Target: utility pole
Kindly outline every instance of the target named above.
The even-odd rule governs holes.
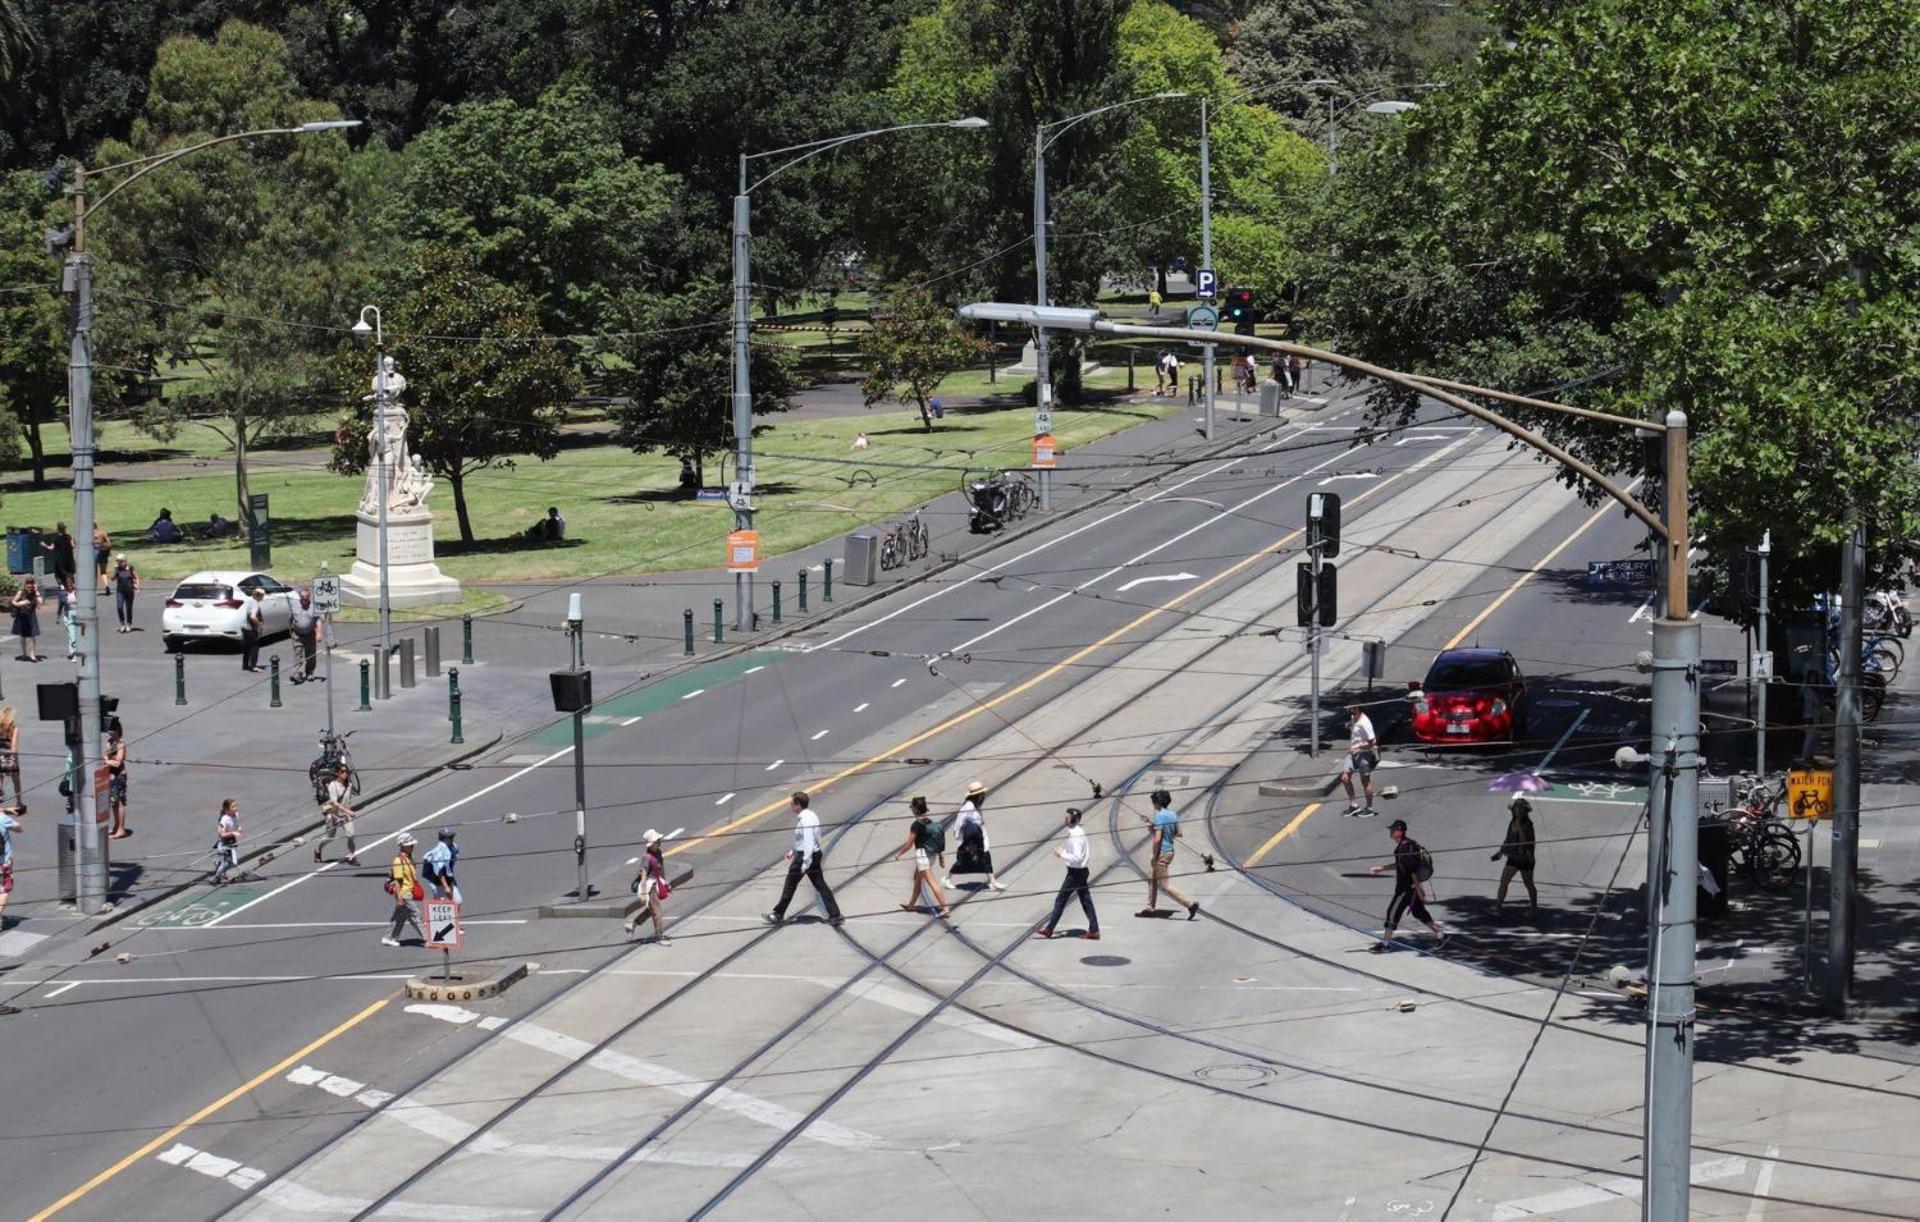
[[[1211,207],[1208,97],[1202,96],[1200,104],[1200,177],[1202,244],[1201,267],[1213,268],[1211,250]],[[1203,345],[1203,355],[1205,386],[1205,406],[1203,436],[1210,442],[1215,439],[1215,345],[1210,342]]]
[[[376,699],[387,700],[391,694],[390,662],[392,655],[390,595],[389,590],[389,542],[388,519],[389,485],[389,445],[387,422],[389,394],[383,335],[376,340],[375,428],[378,444],[377,467],[377,523],[379,570],[378,612],[380,631],[380,662],[376,670]]]
[[[573,762],[576,826],[574,845],[577,868],[577,899],[583,903],[591,897],[587,866],[586,807],[586,779],[584,759],[584,719],[588,707],[583,704],[572,711]],[[584,672],[584,624],[581,594],[570,593],[566,630],[569,638],[571,666],[575,672]]]
[[[1758,575],[1757,608],[1758,633],[1757,654],[1770,655],[1768,631],[1769,608],[1769,588],[1770,530],[1767,530],[1756,552]],[[1757,685],[1756,748],[1756,778],[1764,780],[1766,771],[1767,700],[1772,673],[1770,666],[1767,674],[1761,677]]]
[[[1050,303],[1047,279],[1047,241],[1045,156],[1047,124],[1040,124],[1035,130],[1033,212],[1036,288],[1036,301],[1043,306]],[[1050,379],[1049,342],[1044,328],[1036,326],[1034,330],[1036,381],[1036,404],[1034,428],[1036,438],[1052,432],[1052,393]],[[1036,472],[1038,508],[1044,511],[1052,508],[1051,471],[1043,468]]]
[[[741,490],[733,498],[736,530],[752,530],[754,520],[750,356],[750,221],[748,171],[748,156],[743,153],[739,160],[738,191],[733,201],[732,241],[733,250],[732,319],[733,345],[731,411],[735,445],[735,480]],[[735,631],[751,632],[754,606],[753,572],[749,571],[735,572]],[[581,897],[585,898],[583,872]]]
[[[80,645],[77,691],[79,728],[79,757],[74,771],[76,900],[80,913],[91,916],[108,910],[109,843],[99,836],[94,772],[102,756],[100,642],[97,585],[92,576],[76,583],[75,617]],[[76,168],[74,182],[74,247],[65,260],[64,286],[71,299],[69,375],[70,439],[75,531],[89,541],[95,526],[95,437],[92,399],[93,259],[86,249],[86,170]]]
[[[1862,622],[1865,576],[1866,526],[1857,508],[1848,509],[1849,534],[1842,548],[1840,641],[1836,697],[1834,791],[1831,838],[1829,922],[1830,941],[1826,1001],[1834,1014],[1844,1016],[1852,1005],[1855,938],[1855,900],[1859,832]]]

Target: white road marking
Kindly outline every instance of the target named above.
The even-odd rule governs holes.
[[[1332,475],[1321,479],[1317,485],[1322,487],[1335,482],[1348,480],[1369,481],[1380,478],[1380,472],[1357,472]]]
[[[901,686],[907,681],[904,677],[896,680],[889,686],[896,689]]]
[[[1537,775],[1543,774],[1552,760],[1559,752],[1568,740],[1586,720],[1591,710],[1583,707],[1574,720],[1562,734],[1553,746],[1532,771]]]
[[[1747,1216],[1747,1222],[1760,1222],[1766,1211],[1779,1149],[1778,1145],[1769,1145],[1766,1149],[1764,1160],[1761,1164],[1754,1188],[1752,1201]]]
[[[1394,442],[1396,447],[1414,443],[1437,440],[1446,440],[1445,434],[1427,433],[1421,433],[1399,439]]]
[[[222,926],[222,930],[263,930],[274,929],[388,927],[389,921],[311,921],[307,922],[280,922],[246,923]],[[523,925],[529,923],[527,918],[498,918],[494,919],[462,919],[462,925]],[[210,924],[195,926],[165,927],[171,932],[188,932],[209,928]]]
[[[1555,1215],[1592,1205],[1636,1198],[1642,1193],[1642,1181],[1638,1178],[1621,1177],[1498,1204],[1492,1214],[1493,1222],[1513,1222],[1517,1219],[1545,1215]],[[1696,1163],[1692,1165],[1692,1181],[1697,1182],[1731,1178],[1744,1174],[1747,1164],[1745,1158],[1731,1157]]]
[[[171,1148],[155,1156],[159,1161],[188,1169],[213,1178],[223,1180],[244,1191],[249,1191],[267,1175],[264,1170],[245,1166],[236,1160],[221,1157],[182,1143],[178,1143]]]
[[[75,984],[105,986],[140,985],[165,985],[197,983],[278,983],[356,981],[376,982],[411,979],[415,973],[401,972],[384,974],[316,975],[278,974],[130,977],[120,976],[84,979],[70,982]],[[50,978],[32,983],[28,987],[55,984],[57,978]]]
[[[540,768],[571,753],[573,749],[569,744],[503,778],[370,842],[369,848],[374,849],[408,831],[439,819],[446,814],[503,787]],[[205,927],[217,926],[235,916],[341,864],[337,859],[327,862],[317,869],[301,874],[273,889],[214,918]]]
[[[856,714],[862,712],[868,708],[870,702],[864,702],[856,706],[853,710]]]
[[[824,729],[817,732],[811,736],[811,741],[817,741],[825,736],[831,731]]]
[[[1198,575],[1182,571],[1176,574],[1170,574],[1140,577],[1131,580],[1119,586],[1117,592],[1124,593],[1136,587],[1147,584],[1177,582],[1196,580]]]
[[[764,770],[770,772],[776,770],[785,764],[785,759],[778,759],[767,766]]]
[[[55,998],[70,990],[79,986],[80,981],[69,981],[43,995],[43,999],[50,999]]]
[[[48,936],[19,929],[15,929],[0,934],[0,958],[19,957]]]
[[[749,668],[742,672],[743,676],[753,674],[765,669],[765,664]]]
[[[696,689],[683,695],[680,699],[684,701],[696,697],[708,689],[703,688]]]
[[[718,806],[724,805],[736,796],[734,791],[729,791],[716,800],[715,805]]]
[[[623,727],[631,726],[643,720],[643,715],[623,719],[619,724]]]

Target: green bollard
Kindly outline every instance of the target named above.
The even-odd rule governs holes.
[[[473,616],[469,613],[462,615],[462,665],[474,665],[473,644]]]
[[[808,571],[804,568],[799,571],[798,580],[798,609],[801,614],[806,614],[807,608]]]
[[[275,655],[270,658],[270,708],[282,708],[280,677],[280,657]]]
[[[823,581],[822,586],[823,602],[832,603],[832,586],[833,560],[829,557],[823,561]]]
[[[355,711],[371,711],[370,694],[370,673],[371,665],[370,660],[363,658],[359,664],[359,703]]]
[[[684,652],[685,656],[691,656],[695,653],[694,638],[694,613],[690,607],[683,612],[684,643]]]
[[[772,623],[779,624],[782,620],[781,583],[776,581],[771,583],[772,599],[772,610],[771,615]]]
[[[716,597],[713,601],[713,641],[717,644],[723,643],[723,600]]]
[[[451,731],[450,744],[460,744],[464,742],[462,731],[462,696],[459,684],[459,670],[451,667],[448,670],[449,694],[449,718],[451,722]]]
[[[174,656],[175,668],[175,694],[174,705],[183,706],[187,704],[185,685],[185,666],[184,655],[177,652]]]

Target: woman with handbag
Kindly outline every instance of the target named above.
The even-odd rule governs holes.
[[[895,860],[912,850],[914,854],[914,869],[909,900],[899,906],[904,911],[915,911],[923,888],[937,906],[937,916],[947,919],[950,909],[939,886],[933,878],[933,859],[935,855],[944,856],[934,845],[936,835],[925,798],[917,796],[909,800],[913,818],[904,843],[894,856]]]
[[[632,887],[641,904],[625,922],[625,933],[630,940],[644,915],[650,915],[654,926],[653,943],[658,946],[671,946],[671,941],[666,935],[661,902],[672,892],[667,880],[661,844],[664,838],[657,830],[649,829],[644,835],[640,870]]]
[[[954,823],[960,840],[953,867],[943,882],[948,887],[955,886],[951,875],[986,874],[988,887],[997,892],[1007,888],[998,881],[994,871],[983,815],[983,808],[987,790],[983,783],[974,781],[969,783],[967,795]]]
[[[425,891],[420,881],[412,856],[417,840],[409,833],[403,833],[398,840],[396,854],[389,867],[389,876],[384,888],[394,901],[390,931],[381,941],[383,945],[394,947],[401,945],[399,939],[404,926],[411,924],[424,943],[424,932],[416,911],[416,903],[425,899]]]

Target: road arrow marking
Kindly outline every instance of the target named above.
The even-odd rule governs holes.
[[[1154,583],[1191,581],[1197,579],[1198,575],[1182,571],[1181,573],[1140,577],[1129,581],[1118,588],[1118,592],[1124,593],[1138,586]]]
[[[1325,486],[1336,481],[1349,480],[1370,481],[1380,478],[1379,472],[1356,472],[1358,473],[1339,474],[1326,477],[1320,480],[1318,486]]]
[[[1442,441],[1447,439],[1446,434],[1438,434],[1422,433],[1398,439],[1394,443],[1396,447],[1412,443],[1431,441]]]

